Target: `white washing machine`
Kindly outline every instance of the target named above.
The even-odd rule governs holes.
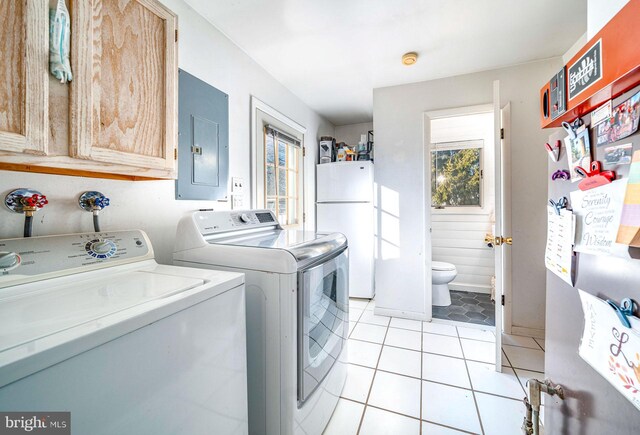
[[[239,212],[220,211],[196,211],[180,220],[177,232],[174,263],[178,265],[244,272],[246,276],[247,300],[247,342],[249,401],[249,430],[250,434],[322,434],[333,412],[346,379],[348,319],[348,259],[347,240],[341,233],[323,234],[282,229],[272,212],[265,210]]]
[[[245,304],[244,275],[235,273],[157,265],[148,237],[141,231],[124,231],[17,239],[0,240],[0,411],[37,412],[67,411],[71,413],[71,434],[210,434],[213,427],[225,434],[248,434],[248,415],[246,385]]]

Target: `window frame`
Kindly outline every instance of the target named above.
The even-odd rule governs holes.
[[[484,153],[485,153],[484,139],[475,139],[471,140],[466,140],[451,142],[445,142],[431,143],[430,150],[430,163],[432,160],[432,154],[441,151],[455,151],[467,149],[479,149],[479,169],[480,173],[479,192],[479,205],[446,205],[442,208],[437,208],[434,204],[433,197],[435,190],[432,185],[430,202],[432,211],[443,212],[447,209],[466,210],[483,211],[485,207]],[[436,175],[436,189],[437,187],[437,173],[434,168],[430,164],[430,174],[433,173]],[[431,178],[428,182],[431,183]]]
[[[305,187],[305,171],[310,170],[307,166],[316,162],[307,161],[305,154],[305,138],[307,131],[306,127],[298,123],[252,95],[251,100],[251,172],[250,207],[254,209],[261,209],[266,208],[265,198],[266,180],[265,165],[266,157],[265,152],[264,129],[265,125],[272,125],[289,136],[300,141],[302,156],[299,161],[298,171],[298,224],[287,226],[289,228],[304,229],[308,224],[307,213],[307,198],[312,196]],[[311,217],[313,222],[313,213]]]
[[[277,130],[269,125],[264,125],[263,130],[264,161],[263,170],[264,181],[263,198],[265,208],[269,210],[269,202],[274,201],[275,205],[273,211],[276,215],[280,223],[284,227],[294,227],[302,224],[303,216],[300,214],[302,198],[302,186],[300,173],[303,160],[302,144],[297,145],[291,141],[277,134]],[[269,195],[269,187],[268,168],[273,167],[275,187],[274,185],[275,195]],[[269,163],[267,147],[268,141],[268,136],[271,136],[274,144],[274,154],[273,163]],[[285,194],[281,195],[279,191],[280,186],[279,177],[281,171],[285,171]],[[284,167],[280,165],[279,156],[280,144],[285,144],[285,153],[284,151],[285,162]],[[296,223],[289,222],[290,214],[290,202],[294,201],[295,207],[295,213]],[[281,217],[279,205],[281,200],[285,200],[285,210],[284,215],[286,220],[284,223]],[[290,174],[294,174],[293,179],[295,181],[294,196],[290,195]],[[293,169],[289,166],[291,154],[290,149],[295,157],[295,168]],[[275,133],[269,133],[269,130],[276,130]]]

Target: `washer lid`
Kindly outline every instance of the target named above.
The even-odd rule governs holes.
[[[114,273],[110,276],[97,279],[82,280],[75,283],[50,286],[31,291],[5,289],[0,297],[0,353],[11,348],[123,311],[153,300],[161,299],[203,285],[205,280],[137,270],[126,273]]]
[[[277,256],[277,251],[285,251],[291,254],[296,262],[296,270],[303,268],[312,263],[317,262],[330,255],[343,250],[347,248],[348,244],[346,237],[340,233],[319,233],[296,230],[283,230],[278,229],[249,233],[238,232],[235,236],[209,239],[208,243],[253,248],[259,248],[265,251],[256,257],[255,263],[260,264],[264,262],[263,257],[273,253]]]
[[[432,263],[432,270],[439,271],[454,271],[456,270],[455,265],[454,265],[450,263],[434,261]]]

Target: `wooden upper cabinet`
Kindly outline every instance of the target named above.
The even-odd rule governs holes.
[[[48,51],[48,0],[1,0],[0,5],[0,150],[19,153],[46,155],[48,151],[48,80],[47,73]]]
[[[85,0],[74,2],[72,42],[74,80],[71,87],[70,102],[70,156],[110,164],[166,171],[167,177],[175,176],[175,159],[177,107],[177,44],[176,40],[177,16],[155,0]]]

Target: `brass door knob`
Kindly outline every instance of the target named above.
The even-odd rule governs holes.
[[[490,247],[496,246],[500,246],[503,244],[512,245],[513,241],[512,237],[506,237],[506,238],[499,236],[495,236],[492,234],[488,233],[485,235],[484,242]]]

